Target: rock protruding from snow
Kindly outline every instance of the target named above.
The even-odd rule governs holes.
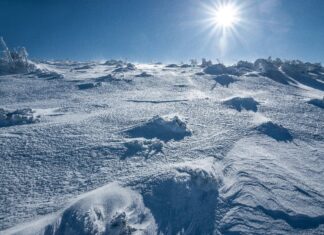
[[[20,235],[32,235],[36,234],[47,235],[72,234],[85,235],[95,234],[102,235],[107,234],[111,235],[132,234],[156,234],[157,229],[154,218],[149,210],[144,205],[141,195],[136,192],[112,183],[86,194],[70,206],[53,218],[51,222],[47,221],[37,221],[28,225],[23,226],[17,229],[13,228],[7,232],[11,234]]]
[[[235,82],[239,80],[238,79],[231,75],[225,74],[221,74],[223,75],[219,75],[214,78],[215,81],[223,86],[224,86],[228,87],[230,84]]]
[[[10,51],[2,37],[0,37],[0,75],[26,73],[33,71],[36,68],[33,64],[28,61],[28,54],[25,48],[23,47],[18,48]]]
[[[259,103],[256,101],[251,97],[235,97],[233,98],[232,98],[223,102],[223,104],[231,108],[235,109],[240,112],[244,109],[248,111],[251,111],[256,112],[258,108]]]
[[[294,140],[293,139],[293,137],[290,133],[289,130],[282,126],[269,121],[269,122],[262,123],[262,124],[255,128],[258,130],[258,131],[278,141],[285,141],[285,142]]]
[[[322,99],[312,99],[308,101],[308,103],[318,107],[324,109],[324,98]]]
[[[146,122],[134,127],[126,132],[129,136],[134,137],[143,137],[147,139],[151,139],[156,138],[165,141],[176,140],[180,140],[187,136],[191,136],[191,131],[187,128],[186,123],[182,121],[176,116],[169,120],[163,118],[159,116],[156,116]]]
[[[18,109],[12,112],[5,110],[0,108],[0,127],[3,127],[17,125],[29,124],[34,123],[39,121],[39,117],[35,117],[34,114],[33,110],[28,108],[24,109]]]

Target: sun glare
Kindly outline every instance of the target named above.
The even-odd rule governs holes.
[[[233,0],[214,0],[209,4],[202,4],[203,13],[207,16],[201,21],[201,25],[203,25],[204,32],[208,31],[207,43],[211,42],[216,45],[220,56],[225,56],[229,47],[231,43],[235,42],[235,40],[242,40],[240,33],[241,30],[246,29],[247,24],[246,15],[244,11],[246,11],[246,5],[243,1]]]
[[[228,5],[222,5],[218,6],[215,10],[215,15],[214,20],[217,27],[226,28],[230,28],[237,24],[239,20],[239,14],[238,10],[235,6],[231,4],[226,4]]]

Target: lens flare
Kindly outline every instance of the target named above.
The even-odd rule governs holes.
[[[233,27],[238,23],[240,19],[239,16],[239,12],[237,8],[232,4],[228,4],[226,5],[221,5],[217,8],[215,10],[215,15],[214,20],[217,27],[226,28]]]
[[[239,2],[235,0],[220,0],[207,4],[202,4],[204,13],[206,17],[202,22],[203,28],[208,31],[208,40],[218,44],[217,45],[219,56],[225,56],[231,42],[234,42],[235,39],[240,39],[239,31],[242,27],[244,23],[246,23],[243,16],[243,12],[245,8],[245,4],[241,1]]]

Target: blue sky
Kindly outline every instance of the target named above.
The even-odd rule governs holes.
[[[191,58],[199,59],[203,57],[228,63],[232,63],[238,60],[253,60],[257,58],[270,56],[291,59],[298,59],[314,62],[324,62],[324,0],[231,0],[240,7],[242,22],[236,26],[236,35],[227,37],[226,50],[221,52],[218,45],[220,35],[211,33],[212,29],[205,21],[208,17],[205,6],[211,6],[219,1],[179,0],[0,0],[0,33],[10,47],[22,45],[26,46],[32,58],[49,59],[98,60],[112,58],[127,58],[133,61],[146,62],[155,61],[174,62],[187,61]]]

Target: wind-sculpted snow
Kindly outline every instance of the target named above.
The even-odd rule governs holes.
[[[251,97],[243,97],[245,98],[239,97],[235,97],[224,101],[223,104],[229,107],[237,110],[240,112],[244,109],[248,111],[251,111],[256,112],[258,108],[259,103],[256,101]]]
[[[3,127],[17,125],[29,124],[34,123],[39,121],[39,116],[36,116],[33,111],[33,110],[28,108],[24,109],[18,109],[14,111],[10,111],[6,110],[0,108],[0,127]]]
[[[220,75],[219,75],[214,78],[215,81],[221,85],[224,86],[228,87],[230,84],[235,82],[239,80],[238,79],[230,75],[224,74]]]
[[[77,85],[80,90],[90,89],[93,88],[101,86],[103,84],[100,82],[97,82],[93,83],[85,83],[79,84]]]
[[[258,234],[321,234],[324,228],[323,197],[323,189],[321,181],[323,167],[315,170],[317,164],[322,161],[310,163],[306,165],[302,165],[298,163],[312,147],[305,143],[299,142],[301,149],[293,143],[283,143],[267,142],[267,140],[262,138],[251,137],[245,138],[237,142],[230,152],[226,155],[224,173],[224,177],[228,179],[221,190],[221,194],[229,207],[224,217],[223,215],[221,230],[223,234],[232,233],[249,234],[254,230]],[[317,158],[323,153],[323,149],[318,153],[307,161],[312,161]],[[250,146],[252,142],[256,146]]]
[[[212,159],[204,159],[206,160],[184,163],[175,166],[175,171],[171,172],[167,175],[160,176],[156,179],[150,181],[143,195],[145,204],[151,211],[158,225],[160,234],[212,234],[216,228],[214,221],[216,221],[219,212],[220,202],[218,190],[222,184],[221,169],[214,163]]]
[[[129,63],[125,65],[117,65],[117,67],[114,71],[113,69],[113,73],[123,73],[136,70],[136,66],[133,64]]]
[[[27,73],[32,71],[35,70],[35,65],[31,62],[28,59],[28,54],[25,48],[21,47],[17,49],[9,50],[9,49],[6,44],[2,37],[0,37],[0,75],[12,74]]]
[[[290,133],[287,129],[282,126],[269,121],[258,126],[256,129],[262,133],[271,137],[278,141],[292,141],[293,139],[292,135]]]
[[[35,71],[29,74],[31,75],[35,75],[39,78],[50,80],[59,79],[63,79],[64,77],[65,76],[54,71],[41,70],[39,69]]]
[[[175,140],[180,140],[187,136],[191,136],[191,131],[187,128],[186,123],[182,121],[176,116],[169,120],[158,116],[156,116],[144,123],[139,125],[132,128],[125,133],[133,137],[143,137],[149,139],[157,138],[164,141]]]
[[[227,67],[222,64],[217,64],[209,66],[204,69],[204,73],[212,75],[217,75],[226,74],[228,72],[226,68]]]
[[[85,235],[89,234],[104,235],[139,234],[146,234],[148,235],[156,233],[156,226],[155,221],[150,212],[144,205],[141,196],[137,193],[129,189],[120,187],[116,184],[112,183],[81,196],[61,212],[51,216],[52,218],[36,221],[5,231],[6,234],[25,235],[41,234],[46,235],[55,235],[72,234]]]
[[[151,77],[154,76],[146,72],[142,72],[142,73],[135,76],[136,77]]]
[[[51,61],[33,61],[36,70],[0,76],[0,234],[55,234],[189,234],[324,234],[324,184],[324,126],[322,98],[324,94],[322,88],[324,70],[320,64],[306,63],[298,61],[284,61],[270,58],[250,62],[242,61],[230,66],[215,64],[206,60],[199,66],[193,59],[190,65],[181,63],[167,66],[161,63],[144,64],[113,60],[101,62]],[[119,186],[108,182],[119,182]]]
[[[124,158],[134,156],[136,155],[139,156],[149,157],[162,151],[163,144],[161,140],[155,139],[150,140],[144,139],[133,139],[129,141],[128,141],[124,144],[127,149],[127,150],[123,156]]]
[[[308,103],[318,107],[324,109],[324,98],[322,99],[312,99],[309,101],[308,102]]]

